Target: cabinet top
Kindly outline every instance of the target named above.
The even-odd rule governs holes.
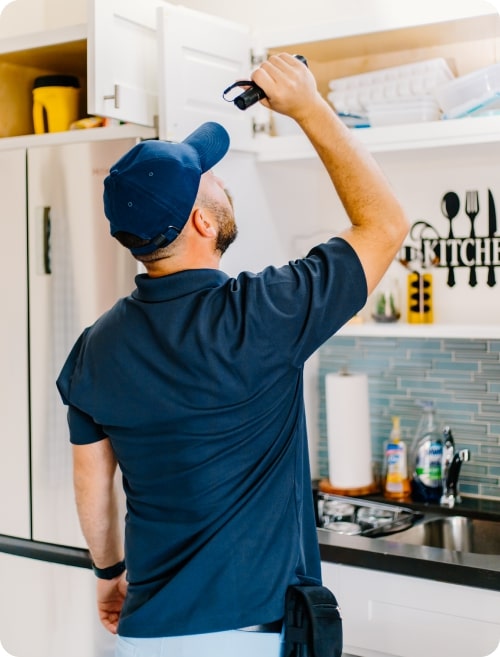
[[[461,23],[469,33],[474,20],[487,16],[491,25],[492,15],[498,14],[491,3],[485,0],[423,0],[418,3],[395,3],[391,0],[380,0],[371,3],[367,11],[361,13],[353,8],[351,16],[347,10],[333,20],[285,27],[268,27],[259,28],[256,35],[261,45],[268,47],[274,47],[287,44],[321,43],[323,47],[325,42],[374,35],[381,32],[395,32],[402,30],[435,26],[442,31],[443,24],[452,23],[455,40],[460,37]],[[487,21],[479,21],[477,25],[482,25],[483,31]],[[382,48],[388,47],[385,40]]]
[[[63,28],[38,32],[28,33],[28,34],[0,39],[0,56],[9,53],[20,53],[23,51],[32,50],[54,46],[59,46],[73,42],[79,41],[83,41],[87,39],[87,25],[76,25]]]

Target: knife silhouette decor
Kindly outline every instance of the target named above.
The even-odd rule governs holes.
[[[489,238],[494,238],[497,228],[496,212],[495,205],[492,193],[490,189],[488,189],[488,234]],[[495,268],[493,264],[493,257],[488,266],[487,285],[491,287],[495,286],[496,282],[495,275]]]

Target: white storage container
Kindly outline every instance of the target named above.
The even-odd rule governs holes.
[[[375,103],[371,105],[368,110],[368,119],[371,126],[378,126],[425,122],[428,121],[436,121],[440,119],[440,110],[437,102],[432,96],[424,96],[419,98],[398,100],[388,103]]]
[[[459,118],[464,116],[484,114],[500,109],[500,64],[493,64],[450,81],[435,91],[435,96],[444,114],[443,118],[448,119]]]
[[[338,113],[354,115],[362,115],[366,116],[369,109],[375,103],[385,103],[397,100],[432,95],[436,89],[453,78],[453,74],[444,58],[436,58],[395,67],[391,67],[358,75],[335,79],[329,82],[330,91],[326,97]]]

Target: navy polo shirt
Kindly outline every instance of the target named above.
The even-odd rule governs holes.
[[[285,590],[290,583],[320,583],[320,562],[311,489],[303,398],[303,364],[310,355],[366,303],[366,281],[359,259],[348,243],[338,237],[313,249],[307,257],[280,268],[270,267],[258,274],[243,273],[234,279],[215,269],[189,270],[154,279],[142,274],[136,277],[137,287],[129,297],[123,298],[79,337],[56,383],[68,410],[71,442],[84,445],[108,436],[118,460],[127,498],[125,541],[129,587],[119,624],[119,635],[133,637],[156,637],[221,631],[272,621],[283,616]]]

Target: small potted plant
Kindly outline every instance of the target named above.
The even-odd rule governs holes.
[[[374,292],[374,295],[372,309],[372,318],[377,322],[394,322],[400,319],[401,314],[400,311],[399,297],[398,293],[397,284],[394,282],[381,289]]]

